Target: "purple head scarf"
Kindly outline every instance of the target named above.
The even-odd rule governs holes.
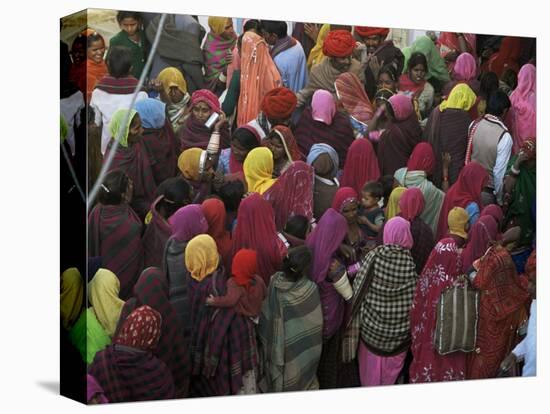
[[[410,223],[402,217],[397,216],[391,219],[386,223],[384,227],[383,240],[384,244],[391,244],[398,245],[406,249],[411,249],[413,245],[413,238],[410,229]]]
[[[172,230],[172,237],[179,241],[188,241],[200,234],[205,234],[208,230],[208,224],[206,219],[199,204],[191,204],[178,209],[168,220]]]

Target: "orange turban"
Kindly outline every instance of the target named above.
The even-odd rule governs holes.
[[[331,57],[347,57],[351,55],[356,45],[356,42],[352,35],[349,31],[343,30],[336,30],[329,32],[323,44],[323,55]]]
[[[361,26],[355,26],[355,31],[359,36],[364,37],[374,36],[376,35],[380,36],[384,39],[386,38],[389,33],[390,29],[388,28],[369,27]]]
[[[261,109],[268,118],[276,120],[283,120],[290,117],[295,109],[297,104],[297,98],[293,91],[284,87],[279,87],[269,91],[262,100]]]

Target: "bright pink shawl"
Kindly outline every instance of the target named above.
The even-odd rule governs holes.
[[[511,106],[507,119],[513,139],[513,152],[517,153],[525,140],[536,137],[536,69],[534,65],[530,64],[525,64],[521,69],[518,75],[518,84],[516,88],[510,96]]]

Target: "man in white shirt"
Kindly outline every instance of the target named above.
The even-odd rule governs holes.
[[[497,203],[502,205],[504,175],[511,155],[513,140],[507,128],[502,121],[505,117],[511,105],[509,98],[503,91],[498,90],[490,95],[487,105],[486,115],[472,123],[469,128],[468,152],[466,158],[466,163],[475,160],[485,167],[489,175],[489,179],[481,195],[481,200],[483,205],[493,204]]]

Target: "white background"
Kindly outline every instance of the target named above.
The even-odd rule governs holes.
[[[89,7],[294,20],[468,32],[538,36],[538,161],[539,177],[548,177],[548,128],[544,124],[548,113],[545,99],[549,92],[544,74],[548,75],[549,30],[548,13],[539,1],[395,1],[356,1],[310,2],[287,0],[249,2],[250,6],[244,1],[92,1],[74,0],[61,2],[49,1],[34,7],[30,2],[14,1],[3,2],[1,32],[2,100],[0,166],[1,170],[0,237],[1,242],[0,325],[1,362],[0,367],[0,410],[5,413],[28,412],[81,413],[85,407],[58,395],[59,367],[58,345],[59,291],[59,188],[59,90],[58,86],[59,20],[61,16]],[[548,287],[547,262],[543,248],[548,246],[546,210],[550,207],[547,203],[548,186],[539,179],[539,256],[539,333],[538,378],[477,381],[459,383],[300,393],[251,397],[238,397],[116,405],[97,409],[106,412],[134,413],[167,412],[179,413],[230,412],[251,413],[342,412],[373,413],[377,412],[468,413],[491,412],[508,413],[547,412],[549,347],[547,310],[550,297],[545,291]]]

